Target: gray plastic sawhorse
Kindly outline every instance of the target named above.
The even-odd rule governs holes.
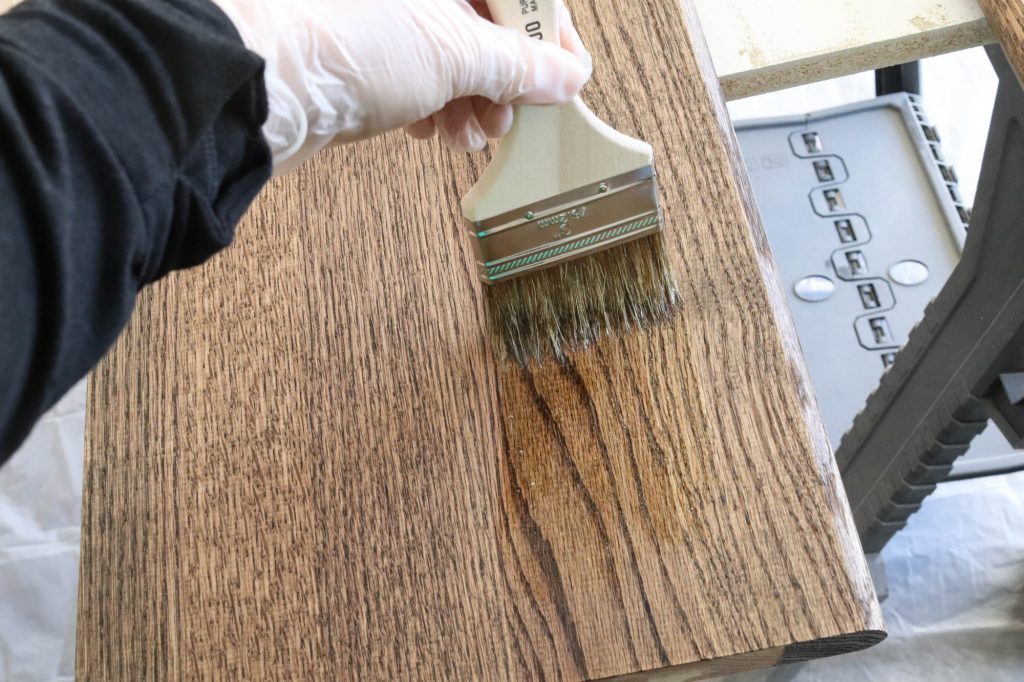
[[[1000,80],[972,220],[961,261],[922,319],[841,442],[836,456],[865,552],[877,552],[907,521],[991,417],[1014,447],[1024,447],[1024,91],[998,45],[987,48]]]

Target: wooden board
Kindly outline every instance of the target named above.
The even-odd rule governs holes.
[[[1024,84],[1024,0],[979,0],[990,22],[1007,58],[1019,80]]]
[[[727,100],[737,99],[794,86],[892,65],[992,42],[994,37],[976,0],[775,0],[695,0]]]
[[[328,151],[296,175],[272,183],[240,227],[236,245],[205,268],[176,275],[143,293],[132,325],[90,381],[77,662],[78,679],[285,679],[422,680],[590,679],[660,670],[685,679],[858,649],[883,638],[880,614],[714,75],[689,2],[572,2],[599,67],[584,96],[608,122],[655,145],[672,262],[681,275],[685,311],[671,325],[610,339],[568,361],[528,372],[495,363],[457,201],[486,163],[484,155],[458,156],[395,136]]]

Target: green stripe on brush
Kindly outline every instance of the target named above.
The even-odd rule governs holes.
[[[497,280],[510,271],[605,241],[657,224],[659,220],[659,215],[652,215],[601,233],[573,241],[532,254],[496,265],[486,265],[486,275],[491,280]]]

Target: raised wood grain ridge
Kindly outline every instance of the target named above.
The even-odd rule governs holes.
[[[605,121],[655,145],[672,262],[679,269],[685,312],[669,326],[607,340],[567,363],[528,371],[495,364],[458,202],[487,162],[393,136],[327,152],[295,176],[273,182],[240,227],[236,245],[205,268],[173,276],[144,293],[130,328],[90,382],[77,666],[78,679],[577,680],[658,672],[667,679],[684,679],[858,649],[882,639],[880,614],[716,81],[690,2],[596,0],[571,4],[599,67],[585,97]]]
[[[1019,81],[1024,85],[1024,0],[978,0],[1016,75]]]

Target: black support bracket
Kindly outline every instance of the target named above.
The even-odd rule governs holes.
[[[991,418],[1016,448],[1024,445],[1024,92],[998,45],[987,48],[1000,80],[976,201],[962,259],[939,295],[932,303],[837,449],[836,456],[864,549],[876,553],[907,520]]]

